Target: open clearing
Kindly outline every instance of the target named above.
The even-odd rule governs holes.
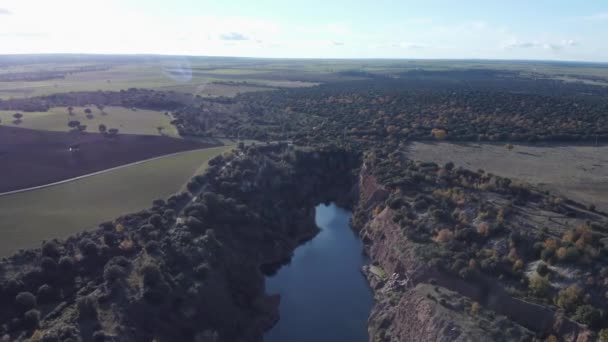
[[[180,190],[187,181],[206,164],[209,159],[232,148],[234,146],[223,146],[186,152],[126,167],[59,185],[32,191],[0,196],[0,255],[10,255],[19,249],[38,246],[42,240],[65,236],[94,227],[101,222],[132,212],[148,208],[154,199],[165,198]]]
[[[476,170],[482,169],[488,172],[538,185],[542,188],[561,194],[580,202],[587,204],[595,204],[601,211],[608,211],[608,146],[544,145],[515,145],[510,152],[504,145],[492,144],[484,144],[420,143],[416,142],[409,145],[408,154],[413,160],[434,161],[441,164],[451,161],[460,166]]]
[[[74,120],[78,121],[82,124],[87,126],[87,132],[98,132],[99,125],[104,124],[108,129],[117,128],[121,133],[147,135],[164,135],[174,137],[180,137],[176,127],[171,124],[171,117],[159,111],[138,109],[134,110],[123,107],[105,107],[102,111],[96,107],[74,107],[72,113],[74,114],[70,116],[66,107],[55,107],[46,112],[23,112],[19,111],[23,116],[20,124],[15,124],[13,115],[17,111],[0,111],[0,119],[2,124],[8,126],[28,128],[33,129],[66,132],[70,130],[68,122]],[[90,110],[91,119],[87,117],[86,108]]]

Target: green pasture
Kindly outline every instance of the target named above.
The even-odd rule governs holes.
[[[0,255],[10,255],[19,249],[39,246],[42,240],[58,237],[64,237],[77,232],[93,228],[100,222],[111,220],[121,215],[141,210],[149,207],[154,199],[165,198],[182,189],[184,185],[195,173],[203,171],[208,160],[230,149],[234,146],[223,146],[181,153],[121,168],[96,175],[50,187],[8,195],[0,197]]]

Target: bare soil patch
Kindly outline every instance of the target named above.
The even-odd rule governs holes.
[[[0,178],[0,193],[47,184],[142,160],[177,152],[202,148],[210,145],[195,141],[159,136],[120,134],[112,139],[96,133],[85,133],[40,131],[21,128],[0,126],[0,162],[2,174]],[[70,147],[77,147],[74,151],[70,151]]]

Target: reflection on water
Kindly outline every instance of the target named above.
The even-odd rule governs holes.
[[[280,313],[281,317],[278,323],[265,337],[265,342],[296,342],[300,341],[333,342],[347,341],[358,342],[368,341],[367,320],[373,301],[372,293],[360,271],[366,260],[362,253],[362,245],[349,226],[350,212],[332,205],[319,205],[316,209],[316,223],[322,230],[314,239],[297,248],[290,264],[281,268],[277,274],[267,279],[267,292],[271,294],[277,293],[281,295]]]

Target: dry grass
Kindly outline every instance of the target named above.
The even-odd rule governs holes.
[[[542,146],[515,145],[511,151],[503,145],[495,144],[455,144],[444,142],[440,143],[413,143],[408,148],[409,157],[415,160],[435,161],[441,164],[451,161],[460,166],[474,170],[482,169],[488,172],[541,186],[543,188],[560,193],[569,198],[588,204],[595,204],[599,210],[608,211],[608,184],[606,180],[608,176],[608,146],[566,146],[562,145]]]

